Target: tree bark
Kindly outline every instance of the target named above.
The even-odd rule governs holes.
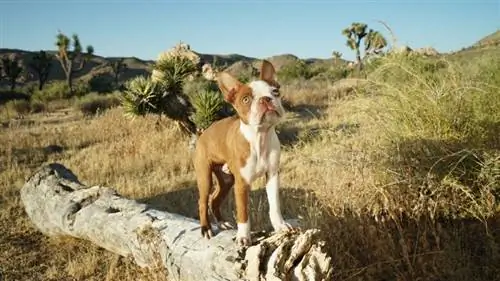
[[[132,257],[139,266],[166,270],[169,280],[180,280],[184,281],[199,280],[227,281],[240,280],[331,280],[332,269],[331,260],[322,250],[324,243],[318,239],[318,229],[302,230],[261,235],[252,246],[246,249],[239,248],[233,240],[234,230],[221,231],[209,241],[201,237],[198,221],[190,218],[153,209],[144,204],[122,197],[113,189],[108,187],[83,185],[72,172],[61,164],[53,163],[42,167],[29,178],[21,190],[21,198],[28,216],[40,231],[49,236],[70,236],[88,240],[101,247],[123,256]]]

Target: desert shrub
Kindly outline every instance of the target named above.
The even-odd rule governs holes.
[[[140,76],[126,82],[123,94],[122,102],[126,114],[133,115],[143,115],[150,113],[167,116],[169,118],[176,121],[181,127],[183,132],[192,134],[196,133],[196,126],[190,118],[193,109],[188,97],[184,92],[184,85],[188,77],[193,76],[196,70],[196,64],[190,58],[181,56],[163,56],[155,65],[151,77],[148,78]]]
[[[203,77],[197,77],[190,81],[186,81],[183,86],[183,92],[188,96],[191,98],[202,92],[209,91],[219,91],[217,84],[215,81],[208,80]]]
[[[8,102],[14,100],[29,100],[30,96],[26,93],[18,89],[17,90],[10,91],[12,90],[4,91],[0,91],[0,105]]]
[[[223,98],[221,92],[205,90],[200,92],[196,95],[192,96],[191,101],[194,108],[194,112],[192,117],[193,121],[199,129],[204,130],[209,126],[215,121],[221,118],[221,114],[220,113],[226,103]]]
[[[491,215],[495,208],[491,198],[498,200],[498,185],[500,158],[500,85],[493,80],[478,80],[477,77],[492,77],[497,70],[495,66],[481,69],[479,73],[471,73],[466,69],[461,69],[441,60],[412,56],[384,59],[370,77],[373,84],[370,95],[376,94],[371,105],[372,116],[376,116],[376,127],[380,129],[383,150],[386,156],[381,158],[380,163],[394,172],[392,176],[382,175],[386,180],[399,183],[387,189],[400,208],[417,216],[424,214],[434,216],[471,217],[482,219]]]
[[[139,116],[147,114],[149,112],[155,113],[159,113],[159,109],[154,105],[158,103],[158,91],[159,85],[152,81],[151,77],[138,76],[125,82],[124,86],[125,88],[122,94],[121,98],[121,102],[124,108],[125,113],[130,116],[139,115]]]
[[[184,87],[184,91],[189,98],[190,101],[193,106],[193,110],[191,114],[190,118],[199,130],[204,130],[213,122],[222,118],[236,114],[232,106],[224,100],[216,82],[205,79],[202,77],[198,77],[193,80],[185,83]]]
[[[17,114],[23,115],[28,114],[30,111],[30,105],[29,101],[25,100],[14,100],[7,102],[5,106],[9,111],[19,113]]]
[[[243,73],[243,74],[238,75],[238,77],[237,77],[240,82],[245,83],[245,84],[249,82],[254,78],[256,77],[252,76],[254,75],[248,74]]]
[[[72,96],[69,87],[66,82],[62,81],[54,81],[46,84],[43,90],[35,90],[32,96],[32,98],[42,101],[48,102],[49,101],[64,99],[71,98]],[[73,96],[79,97],[84,95],[90,92],[90,88],[88,83],[78,82],[73,84]]]
[[[30,109],[31,113],[38,113],[43,112],[47,110],[47,105],[43,101],[35,100],[31,100],[30,103],[31,111]]]
[[[288,81],[296,79],[308,79],[313,78],[314,74],[310,69],[309,67],[304,61],[300,60],[296,60],[295,62],[288,64],[284,66],[279,70],[277,74],[279,79],[282,81]]]
[[[75,105],[84,115],[93,115],[97,113],[103,112],[108,109],[120,105],[120,96],[118,93],[108,94],[104,95],[95,93],[91,93],[80,98],[76,100]]]
[[[89,83],[90,91],[100,93],[109,93],[113,91],[114,89],[114,79],[111,75],[107,74],[99,74],[101,75],[96,75],[91,78],[88,83]]]
[[[315,74],[312,78],[312,80],[329,81],[337,81],[341,79],[347,78],[350,72],[347,68],[339,66],[340,67],[332,67],[327,69],[323,69],[320,71],[318,70],[317,74]]]
[[[46,108],[45,104],[39,101],[31,101],[23,99],[18,99],[20,100],[12,100],[8,102],[4,105],[7,111],[11,113],[16,113],[19,115],[25,115],[31,113],[37,113],[42,112],[46,110]]]
[[[30,96],[35,92],[38,87],[35,83],[28,83],[22,86],[17,88],[17,91],[28,95]]]

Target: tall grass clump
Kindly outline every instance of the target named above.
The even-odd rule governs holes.
[[[378,68],[367,78],[371,81],[370,92],[373,102],[370,109],[376,117],[375,124],[380,133],[381,148],[379,152],[382,166],[380,176],[384,181],[396,183],[386,188],[394,207],[409,215],[418,217],[422,215],[434,217],[463,218],[476,218],[484,221],[493,214],[498,207],[500,184],[500,86],[498,79],[486,79],[500,75],[498,64],[492,64],[471,72],[445,60],[415,56],[393,56],[380,59]]]
[[[120,97],[121,97],[120,93],[114,92],[116,93],[105,94],[91,93],[80,98],[75,101],[75,107],[81,111],[85,115],[94,115],[100,112],[103,112],[111,108],[116,107],[120,105],[121,101]]]
[[[32,99],[35,99],[41,101],[46,102],[65,99],[69,99],[73,97],[81,97],[90,92],[90,87],[87,83],[80,81],[72,85],[72,91],[69,87],[65,82],[61,81],[53,81],[46,84],[43,90],[35,90],[32,95]]]

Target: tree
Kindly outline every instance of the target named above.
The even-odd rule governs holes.
[[[58,52],[57,57],[61,64],[63,70],[66,76],[67,84],[69,88],[71,96],[73,93],[73,86],[72,81],[74,74],[82,70],[88,60],[94,52],[94,48],[89,44],[86,48],[86,53],[82,53],[82,47],[81,43],[77,34],[73,34],[72,40],[66,35],[59,31],[57,36],[56,45],[58,48]],[[74,50],[70,50],[70,46],[71,44]]]
[[[119,255],[130,258],[140,267],[147,267],[168,276],[168,280],[206,280],[217,281],[256,280],[299,280],[303,281],[324,280],[332,280],[334,267],[331,257],[325,252],[326,246],[318,229],[272,232],[261,232],[253,235],[255,243],[249,247],[238,247],[233,238],[236,234],[236,229],[217,232],[216,239],[205,240],[199,235],[199,221],[178,214],[161,211],[139,202],[124,197],[108,186],[85,186],[72,171],[58,163],[51,163],[41,167],[29,177],[20,190],[20,195],[25,211],[32,222],[42,233],[55,239],[62,236],[69,236],[85,240]]]
[[[46,82],[53,65],[52,62],[53,56],[49,54],[42,50],[40,50],[39,53],[34,56],[33,59],[29,62],[28,66],[35,71],[38,76],[39,84],[39,90],[42,90],[44,85]]]
[[[379,54],[382,50],[383,48],[387,46],[387,42],[383,35],[380,32],[370,29],[364,41],[365,45],[365,53],[368,54]]]
[[[114,75],[115,87],[119,87],[119,75],[125,72],[127,68],[127,64],[124,62],[124,58],[120,58],[110,63],[110,65],[112,69]]]
[[[10,84],[10,90],[14,90],[16,85],[16,81],[19,76],[22,72],[23,68],[20,62],[20,61],[19,57],[14,54],[10,55],[12,56],[4,56],[2,59],[2,66],[5,76],[8,80]]]
[[[338,51],[333,51],[332,54],[333,57],[336,64],[339,61],[342,56],[342,53]]]
[[[364,40],[365,54],[369,54],[371,52],[379,52],[388,44],[382,34],[377,31],[371,29],[367,33],[367,24],[355,22],[348,27],[343,30],[342,34],[347,37],[346,45],[350,48],[356,52],[356,62],[360,71],[362,67],[361,50],[360,52],[361,41]]]

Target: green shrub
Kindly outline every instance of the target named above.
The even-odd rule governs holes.
[[[279,70],[277,74],[279,79],[283,81],[288,81],[296,79],[309,79],[313,77],[314,76],[314,72],[312,72],[310,68],[305,62],[301,60],[298,60],[294,62],[284,66]]]
[[[19,113],[17,114],[23,115],[28,114],[30,111],[31,110],[29,101],[25,100],[14,100],[7,102],[5,106],[9,111]]]
[[[221,118],[220,113],[224,106],[225,102],[221,93],[214,91],[204,90],[195,95],[191,99],[191,101],[195,110],[192,117],[193,121],[198,128],[203,130],[212,124],[216,120]]]
[[[42,101],[46,102],[50,101],[63,99],[67,99],[72,97],[70,93],[69,87],[65,81],[54,81],[46,84],[43,90],[35,90],[32,96],[32,98]],[[90,92],[90,88],[88,84],[80,81],[73,84],[74,92],[74,96],[79,97],[84,95]]]
[[[125,114],[132,116],[137,115],[144,115],[149,112],[156,113],[160,111],[156,105],[155,107],[159,85],[152,81],[151,77],[138,76],[134,78],[126,81],[124,85],[125,89],[122,93],[121,99],[121,103],[124,108]]]
[[[347,68],[338,66],[340,67],[332,67],[323,71],[319,72],[312,77],[313,80],[317,80],[332,81],[337,81],[348,77],[350,73],[350,72]]]
[[[143,115],[147,113],[152,113],[165,116],[177,122],[184,133],[192,134],[196,133],[196,126],[190,119],[192,108],[188,97],[184,92],[184,85],[188,77],[194,75],[196,70],[196,64],[187,57],[179,56],[170,56],[166,55],[159,59],[155,64],[151,77],[146,78],[141,76],[136,77],[126,83],[123,93],[122,104],[124,105],[125,113],[131,115]]]
[[[26,93],[21,91],[18,89],[12,91],[10,90],[4,91],[0,91],[0,105],[8,102],[14,100],[29,100],[30,96]]]
[[[5,108],[10,112],[14,113],[14,112],[20,115],[25,115],[31,113],[37,113],[42,112],[46,110],[46,108],[45,104],[39,101],[31,101],[31,102],[27,100],[13,100],[11,101],[10,101],[5,104]]]
[[[102,95],[95,93],[91,93],[80,98],[76,100],[75,106],[85,115],[93,115],[104,111],[110,108],[116,107],[116,106],[120,105],[120,97],[117,93]]]
[[[462,69],[443,60],[408,56],[409,57],[386,58],[380,61],[380,65],[370,76],[370,81],[374,83],[368,88],[373,102],[369,107],[370,116],[374,117],[375,126],[385,144],[378,146],[383,171],[391,170],[393,174],[388,181],[399,183],[391,187],[387,187],[387,194],[393,194],[395,200],[406,205],[401,209],[412,210],[413,215],[426,214],[433,216],[472,217],[482,219],[489,216],[496,206],[490,202],[499,200],[498,180],[500,176],[500,113],[500,86],[494,77],[498,71],[498,67],[493,65],[489,68],[478,69],[479,73],[472,73],[466,68]]]
[[[32,113],[38,113],[43,112],[47,110],[47,107],[45,103],[41,101],[37,100],[33,100],[30,102],[31,112]]]
[[[203,77],[197,77],[190,81],[187,81],[184,83],[183,90],[184,93],[191,98],[197,95],[202,92],[207,91],[219,91],[218,87],[216,82],[208,80]]]
[[[237,77],[239,81],[246,84],[247,83],[251,81],[253,77],[254,78],[255,78],[254,75],[244,73],[242,74],[241,74]]]
[[[93,76],[89,81],[89,83],[90,91],[100,93],[111,93],[114,89],[114,79],[111,75],[107,74],[101,74],[99,75]]]

